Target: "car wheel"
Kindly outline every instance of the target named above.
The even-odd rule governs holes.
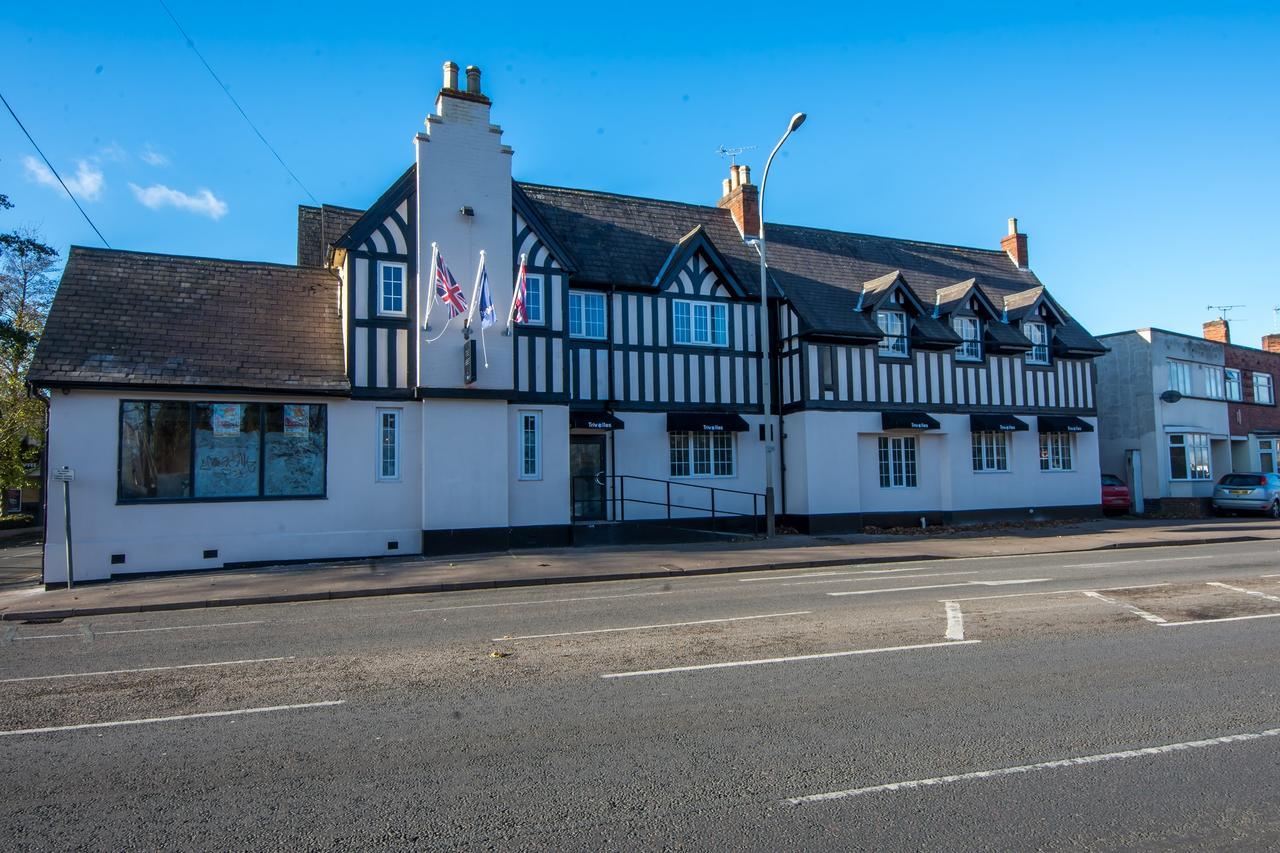
[[[1276,500],[1271,506],[1268,514],[1273,519],[1280,519],[1280,500]]]

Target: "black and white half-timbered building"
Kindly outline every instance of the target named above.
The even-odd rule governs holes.
[[[872,524],[1097,513],[1100,499],[1093,360],[1105,351],[1028,269],[1026,238],[1012,221],[999,249],[984,250],[769,223],[768,368],[761,333],[758,195],[747,166],[733,166],[716,205],[697,205],[512,181],[512,158],[473,67],[459,83],[457,66],[447,62],[443,89],[415,142],[414,162],[369,208],[300,207],[296,266],[73,248],[30,378],[51,391],[48,470],[73,470],[75,574],[79,579],[265,562],[574,543],[589,529],[751,526],[764,511],[766,388],[771,386],[779,517],[802,532],[848,531]],[[496,322],[484,328],[480,314],[451,316],[448,290],[472,301],[482,251]],[[66,578],[61,503],[50,501],[45,581]],[[505,321],[523,267],[523,311]]]

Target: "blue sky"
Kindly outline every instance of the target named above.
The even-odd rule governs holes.
[[[716,147],[757,145],[741,159],[757,168],[794,110],[811,116],[775,166],[768,197],[768,220],[994,248],[1014,215],[1029,235],[1031,266],[1070,310],[1096,334],[1149,324],[1197,334],[1210,303],[1247,305],[1231,314],[1237,341],[1251,343],[1274,328],[1280,288],[1272,250],[1279,232],[1280,6],[1259,3],[1045,4],[1031,3],[842,4],[807,8],[742,4],[432,4],[256,3],[168,0],[186,30],[305,185],[325,202],[359,207],[370,203],[412,160],[411,140],[433,103],[444,59],[480,66],[519,179],[706,203],[714,202],[727,167]],[[65,179],[73,177],[85,207],[114,247],[291,262],[295,252],[295,204],[307,200],[237,114],[154,0],[8,5],[0,13],[0,87]],[[0,215],[0,228],[33,223],[58,247],[98,242],[68,200],[25,161],[35,153],[7,115],[0,113],[0,188],[19,206]]]

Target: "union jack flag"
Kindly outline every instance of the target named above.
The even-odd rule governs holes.
[[[442,256],[437,256],[435,284],[437,298],[448,308],[450,318],[456,317],[466,312],[467,308],[467,300],[460,287],[448,269]]]
[[[512,317],[514,322],[523,324],[527,322],[526,307],[526,267],[523,254],[515,287]]]

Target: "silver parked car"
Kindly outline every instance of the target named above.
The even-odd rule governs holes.
[[[1234,473],[1224,475],[1217,484],[1213,492],[1212,504],[1215,512],[1241,511],[1264,512],[1273,518],[1280,519],[1280,474],[1268,473]]]

